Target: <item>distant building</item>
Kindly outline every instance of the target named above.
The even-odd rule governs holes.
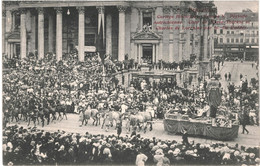
[[[259,34],[258,25],[258,13],[253,12],[248,9],[241,12],[227,12],[223,15],[216,18],[214,33],[214,46],[215,46],[214,50],[215,55],[221,55],[228,59],[233,60],[238,59],[253,60],[257,60],[258,56],[258,47],[259,43],[258,32]]]

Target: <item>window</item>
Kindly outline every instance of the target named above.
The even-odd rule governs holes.
[[[232,43],[234,43],[234,39],[232,37],[231,42]]]
[[[256,41],[253,39],[251,39],[251,43],[254,43]]]
[[[255,31],[252,31],[253,36],[255,33]]]
[[[227,34],[230,34],[230,31],[227,31]]]
[[[20,28],[20,13],[18,12],[14,12],[13,14],[14,22],[13,29],[17,30],[18,29]]]
[[[239,39],[237,37],[236,42],[237,43],[239,43]]]
[[[241,38],[240,41],[240,43],[243,43],[243,38]]]
[[[223,43],[223,38],[220,38],[220,43]]]
[[[152,25],[152,12],[143,12],[143,26],[147,25],[150,26]]]
[[[223,34],[223,29],[220,29],[220,34]]]
[[[214,34],[217,34],[217,30],[215,28],[214,30]]]
[[[231,42],[230,41],[229,37],[228,39],[227,37],[227,43]]]
[[[95,34],[85,34],[85,46],[95,46],[96,42]]]
[[[231,34],[234,34],[234,31],[231,31]]]
[[[246,39],[246,43],[249,43],[249,39]]]

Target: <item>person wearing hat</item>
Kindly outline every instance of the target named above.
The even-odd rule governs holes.
[[[183,145],[189,146],[190,145],[188,140],[188,136],[187,129],[183,129],[182,132],[183,136],[182,134],[182,139]]]
[[[147,161],[148,157],[143,153],[141,152],[143,151],[139,151],[137,156],[136,157],[136,163],[135,161],[136,166],[144,166],[146,161]]]

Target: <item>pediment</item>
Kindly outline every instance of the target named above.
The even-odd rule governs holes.
[[[132,37],[133,40],[141,40],[146,39],[155,40],[159,40],[161,39],[159,35],[152,31],[143,31],[135,33]]]

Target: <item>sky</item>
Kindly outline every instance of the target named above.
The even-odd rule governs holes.
[[[247,8],[253,11],[254,12],[258,12],[259,8],[259,6],[258,1],[254,0],[248,1],[233,1],[235,0],[223,1],[215,0],[214,3],[215,4],[217,8],[218,14],[224,14],[226,12],[242,12],[243,9],[247,9]]]

